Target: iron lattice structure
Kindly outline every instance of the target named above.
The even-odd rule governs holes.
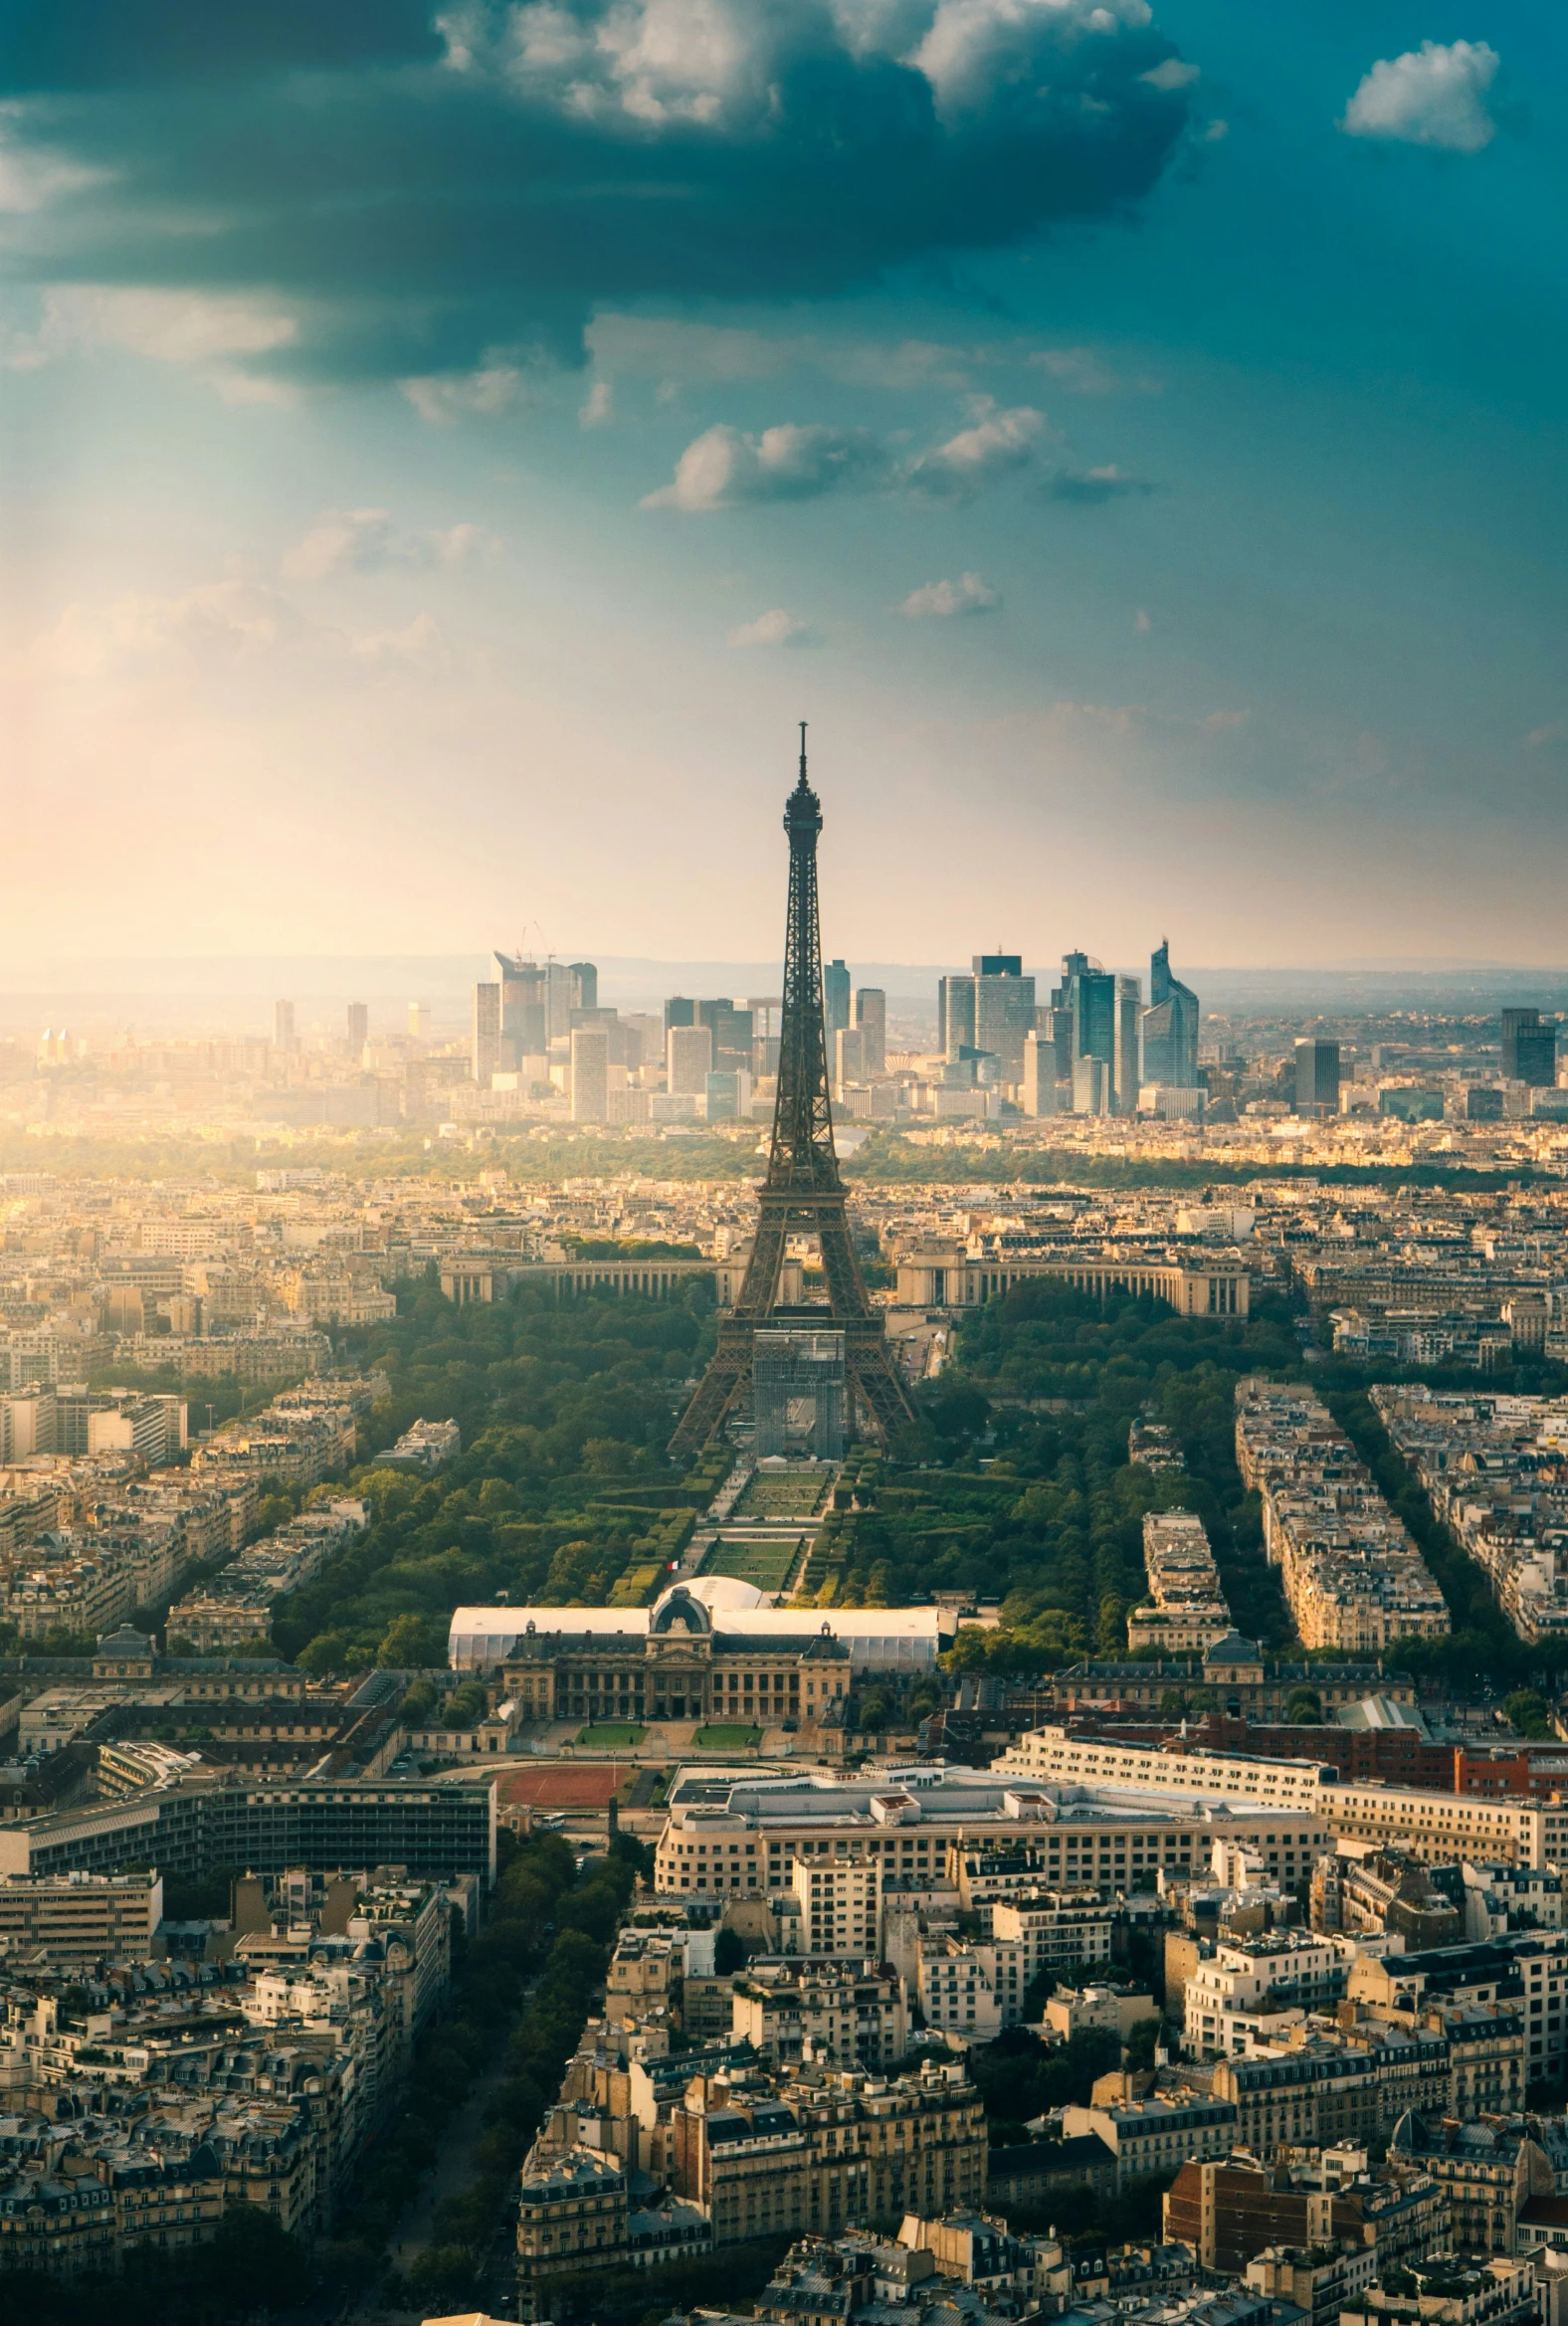
[[[750,1259],[735,1309],[719,1326],[717,1349],[671,1443],[673,1454],[692,1452],[712,1437],[734,1406],[753,1393],[753,1336],[759,1326],[822,1327],[823,1306],[780,1307],[775,1304],[789,1235],[817,1235],[834,1328],[843,1332],[855,1425],[881,1438],[913,1415],[906,1389],[889,1356],[882,1317],[871,1307],[848,1230],[846,1193],[835,1154],[828,1078],[815,853],[823,822],[819,800],[808,784],[804,721],[798,783],[787,800],[783,822],[791,846],[779,1066],[769,1164]]]

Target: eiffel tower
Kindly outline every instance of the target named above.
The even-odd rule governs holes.
[[[714,1436],[729,1411],[752,1391],[752,1335],[761,1326],[821,1329],[827,1321],[822,1306],[778,1307],[774,1305],[790,1234],[815,1233],[819,1240],[833,1329],[843,1333],[851,1404],[860,1408],[871,1433],[883,1439],[899,1423],[913,1419],[909,1398],[888,1353],[882,1319],[871,1306],[847,1228],[847,1199],[834,1148],[828,1084],[815,853],[823,821],[820,804],[807,779],[806,724],[802,721],[799,781],[786,802],[783,823],[791,846],[779,1066],[770,1158],[751,1255],[735,1310],[719,1324],[717,1349],[671,1443],[672,1454],[691,1452]]]

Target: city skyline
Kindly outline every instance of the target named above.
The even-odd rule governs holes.
[[[414,4],[341,13],[330,37],[249,4],[124,52],[73,8],[4,42],[7,280],[0,307],[12,845],[49,858],[66,820],[89,838],[71,880],[14,900],[12,944],[43,960],[144,947],[148,881],[178,893],[177,935],[192,954],[375,949],[390,924],[435,952],[541,924],[554,947],[655,954],[697,925],[715,956],[772,950],[767,812],[801,710],[831,823],[823,922],[845,957],[965,959],[979,929],[1046,959],[1092,935],[1103,960],[1144,959],[1153,929],[1186,961],[1217,965],[1420,955],[1550,961],[1565,858],[1552,819],[1568,726],[1561,672],[1560,462],[1562,34],[1540,9],[1315,11],[1310,25],[1242,20],[1208,0],[1013,9],[989,1],[794,12],[674,0],[556,14],[536,5],[442,17]],[[813,137],[830,90],[840,135],[826,176]],[[1029,112],[1029,76],[1064,101]]]

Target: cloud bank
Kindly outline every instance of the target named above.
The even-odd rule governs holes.
[[[1057,222],[1117,217],[1158,183],[1187,121],[1187,80],[1142,0],[463,0],[443,14],[409,0],[56,0],[7,25],[0,56],[11,176],[29,195],[10,218],[11,275],[40,284],[259,301],[278,324],[269,343],[227,352],[258,378],[402,378],[431,418],[503,408],[540,357],[576,359],[593,305],[653,296],[812,297],[836,293],[948,252],[1000,247]]]

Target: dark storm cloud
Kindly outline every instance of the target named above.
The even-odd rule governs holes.
[[[11,0],[0,14],[0,89],[10,96],[191,81],[279,70],[358,68],[374,62],[437,62],[444,50],[427,0]]]
[[[1185,94],[1157,70],[1173,53],[1140,0],[842,0],[837,11],[809,0],[589,0],[448,11],[437,39],[405,0],[225,0],[217,7],[52,0],[0,32],[0,85],[12,96],[11,132],[50,163],[94,174],[14,223],[12,278],[267,293],[298,313],[296,338],[256,364],[333,377],[468,369],[497,347],[575,356],[591,305],[650,295],[744,298],[828,295],[872,282],[893,266],[1001,245],[1052,222],[1121,213],[1157,181],[1185,122]]]

